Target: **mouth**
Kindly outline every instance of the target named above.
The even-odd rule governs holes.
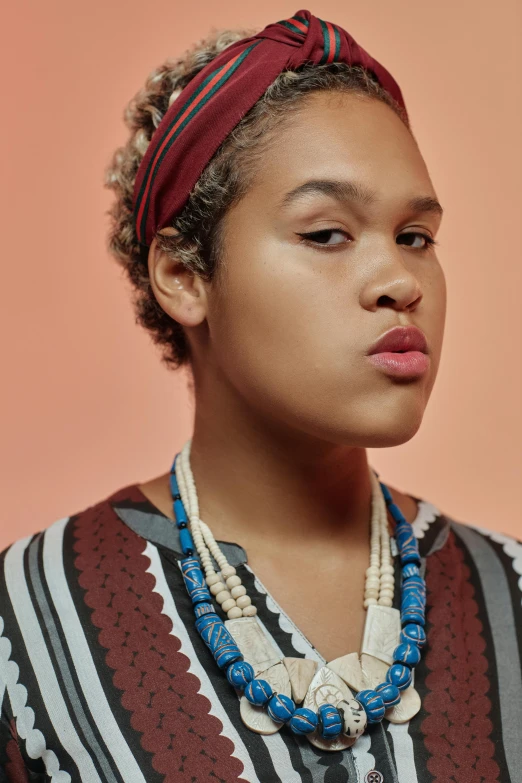
[[[388,331],[372,345],[367,354],[369,360],[374,366],[387,374],[399,377],[420,377],[427,371],[430,365],[430,360],[426,338],[424,334],[418,327],[410,326],[406,327],[396,327]]]

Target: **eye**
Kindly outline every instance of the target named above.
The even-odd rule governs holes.
[[[397,237],[397,244],[405,244],[406,246],[419,251],[425,251],[438,244],[438,242],[430,236],[421,232],[404,232]],[[414,245],[413,242],[420,239],[423,244],[419,245]],[[400,242],[400,238],[407,238],[407,242]]]
[[[316,247],[321,246],[324,248],[332,248],[339,245],[346,244],[345,242],[339,241],[330,242],[328,241],[332,234],[343,235],[347,238],[349,236],[347,232],[337,227],[328,228],[313,232],[303,233],[299,233],[298,236],[302,237],[302,243],[305,244]]]

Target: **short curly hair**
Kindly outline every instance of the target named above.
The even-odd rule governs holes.
[[[206,281],[212,281],[223,253],[223,218],[228,208],[247,192],[257,170],[257,164],[277,130],[301,107],[306,96],[313,92],[328,90],[349,93],[382,101],[391,107],[411,132],[407,113],[379,83],[374,73],[358,66],[336,62],[324,65],[306,63],[295,70],[281,72],[260,98],[218,148],[198,179],[182,212],[170,224],[179,233],[168,236],[156,234],[159,247]],[[114,191],[116,198],[110,209],[109,249],[127,273],[133,287],[136,321],[149,331],[154,342],[162,347],[162,360],[171,370],[190,364],[190,348],[184,329],[161,308],[154,296],[149,277],[147,256],[137,239],[133,215],[133,189],[138,168],[153,134],[171,103],[196,74],[233,42],[255,34],[255,29],[216,30],[175,60],[168,60],[151,73],[144,86],[128,104],[123,118],[131,134],[126,144],[116,150],[106,172],[106,186]]]

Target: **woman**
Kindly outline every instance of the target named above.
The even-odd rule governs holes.
[[[159,67],[126,111],[131,139],[114,156],[107,183],[116,193],[110,244],[135,286],[138,318],[162,348],[167,365],[189,370],[196,405],[193,435],[163,475],[146,483],[124,487],[98,503],[7,549],[3,554],[1,600],[2,772],[6,781],[305,781],[485,783],[521,781],[520,587],[522,548],[518,540],[457,522],[428,501],[386,486],[368,464],[366,449],[406,443],[418,431],[439,367],[445,318],[445,279],[434,249],[443,212],[410,127],[401,91],[391,75],[341,28],[303,10],[260,31],[225,31],[203,40],[183,57]]]

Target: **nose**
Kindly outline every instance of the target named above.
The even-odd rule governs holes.
[[[410,261],[405,260],[404,255],[405,251],[394,242],[387,242],[385,247],[381,246],[377,253],[372,253],[372,258],[367,267],[371,271],[361,293],[362,300],[361,304],[368,309],[376,310],[380,307],[387,307],[400,311],[411,311],[417,308],[423,297],[423,293],[419,279],[415,272],[415,264],[421,263],[413,257]]]

